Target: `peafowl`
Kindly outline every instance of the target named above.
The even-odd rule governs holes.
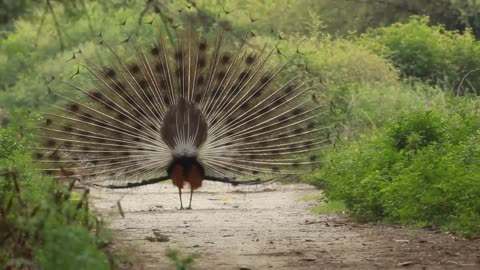
[[[282,176],[293,177],[319,164],[318,151],[328,143],[328,127],[321,118],[329,112],[329,107],[321,103],[316,92],[302,74],[292,74],[289,62],[274,65],[273,56],[277,55],[276,50],[264,48],[256,49],[249,45],[249,33],[241,37],[234,48],[226,44],[225,31],[220,29],[214,38],[207,38],[192,30],[180,32],[174,43],[167,38],[160,38],[150,46],[140,46],[133,38],[126,42],[131,54],[127,59],[107,45],[111,60],[108,66],[87,59],[81,67],[83,72],[70,81],[64,82],[70,90],[80,92],[79,96],[50,92],[64,103],[51,104],[54,108],[44,114],[43,122],[38,127],[39,144],[34,154],[44,172],[55,178],[76,180],[99,185],[108,181],[110,188],[125,188],[139,186],[171,179],[178,190],[182,209],[182,188],[188,183],[190,187],[190,202],[187,209],[191,209],[193,191],[201,186],[204,180],[238,184],[262,183]]]

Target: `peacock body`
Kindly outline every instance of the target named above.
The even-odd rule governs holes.
[[[237,183],[263,182],[281,176],[296,175],[318,164],[317,153],[328,142],[326,126],[320,123],[323,115],[328,112],[328,107],[319,103],[314,91],[301,75],[290,75],[287,64],[273,65],[275,50],[253,49],[248,44],[248,33],[232,50],[225,43],[225,32],[220,30],[216,38],[209,40],[191,29],[179,34],[174,46],[169,46],[170,40],[161,38],[149,47],[142,47],[132,39],[128,42],[132,57],[127,60],[105,44],[111,55],[111,65],[105,66],[88,59],[81,66],[82,72],[66,85],[81,94],[78,98],[66,94],[50,93],[64,100],[64,105],[51,105],[55,108],[44,115],[44,122],[37,133],[40,143],[35,154],[45,172],[56,178],[77,180],[92,184],[113,183],[108,187],[131,187],[171,179],[180,191],[187,182],[191,187],[191,192],[201,186],[203,180]]]

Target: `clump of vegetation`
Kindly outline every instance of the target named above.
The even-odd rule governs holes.
[[[319,205],[312,207],[311,210],[313,213],[320,214],[332,214],[343,213],[347,211],[347,209],[344,202],[342,201],[333,201],[326,198],[324,193],[319,193],[317,194],[311,194],[303,196],[297,199],[299,201],[314,201],[319,203]]]
[[[418,110],[413,112],[401,114],[396,120],[389,124],[378,134],[371,136],[364,136],[357,140],[339,147],[338,151],[332,151],[328,157],[329,162],[321,170],[310,176],[311,182],[324,189],[329,199],[344,201],[353,218],[363,221],[378,221],[421,226],[432,226],[454,231],[463,236],[472,236],[480,234],[480,168],[480,143],[480,121],[478,116],[461,112],[441,115],[435,111]]]
[[[192,265],[195,259],[198,258],[198,255],[188,255],[182,254],[177,250],[169,250],[166,255],[172,262],[177,270],[190,270],[192,269]]]
[[[480,80],[478,75],[480,63],[480,44],[468,30],[463,33],[447,30],[441,25],[430,26],[428,17],[413,17],[406,23],[396,23],[387,27],[372,29],[362,36],[363,41],[380,54],[391,60],[400,70],[403,77],[412,77],[443,86],[457,95],[463,95],[468,92],[480,95]]]
[[[411,15],[426,15],[430,17],[432,25],[443,24],[447,30],[463,31],[470,27],[478,38],[480,34],[480,19],[478,15],[479,2],[475,0],[464,1],[454,0],[421,1],[413,0],[390,0],[386,1],[376,0],[355,1],[351,0],[280,0],[274,1],[238,0],[196,0],[196,5],[213,13],[223,15],[227,10],[230,18],[246,26],[251,22],[250,15],[255,21],[255,25],[267,29],[274,28],[286,33],[299,33],[307,35],[315,34],[320,31],[329,33],[336,36],[344,36],[354,33],[362,33],[372,28],[387,26],[397,22],[406,22]],[[322,24],[315,28],[305,27],[311,25],[311,15],[318,16],[321,20]]]
[[[110,242],[108,234],[103,229],[100,221],[94,218],[89,209],[87,198],[88,192],[73,192],[71,188],[55,181],[50,178],[43,177],[32,168],[28,147],[31,140],[25,110],[16,113],[15,119],[9,128],[0,130],[0,265],[13,269],[37,267],[44,269],[110,269],[118,260],[111,255],[108,248]]]
[[[335,213],[335,214],[339,213],[343,213],[347,211],[347,209],[344,202],[342,201],[330,201],[326,200],[323,204],[316,206],[311,209],[312,212],[318,214],[330,214]]]
[[[382,81],[375,83],[366,83],[347,85],[338,88],[332,91],[333,95],[334,104],[338,114],[342,117],[343,135],[344,139],[350,139],[360,135],[374,132],[381,128],[386,124],[390,122],[392,117],[401,113],[424,108],[434,109],[442,112],[450,109],[451,106],[445,102],[450,95],[440,89],[429,86],[423,83],[408,84],[397,82]]]
[[[295,53],[297,46],[300,53],[306,55],[305,63],[309,70],[322,79],[329,88],[336,88],[342,86],[356,84],[368,83],[372,84],[382,82],[396,84],[398,81],[398,72],[395,68],[389,61],[374,53],[362,45],[353,41],[345,39],[335,39],[331,36],[327,34],[319,34],[316,36],[304,36],[294,35],[288,38],[289,43],[279,46]]]

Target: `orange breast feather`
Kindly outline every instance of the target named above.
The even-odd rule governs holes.
[[[196,189],[200,187],[202,183],[202,179],[203,180],[200,168],[196,165],[193,165],[189,172],[188,177],[185,181],[189,182],[192,189]]]
[[[172,181],[174,185],[180,188],[183,188],[185,180],[183,169],[183,166],[179,164],[177,164],[173,167],[171,175]]]

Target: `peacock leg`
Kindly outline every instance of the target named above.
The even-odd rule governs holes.
[[[178,188],[179,192],[180,204],[180,209],[178,210],[184,210],[182,201],[182,197],[181,188]]]
[[[194,191],[192,187],[190,194],[190,198],[189,205],[186,209],[191,210],[192,209],[191,206],[193,194],[193,190]]]

